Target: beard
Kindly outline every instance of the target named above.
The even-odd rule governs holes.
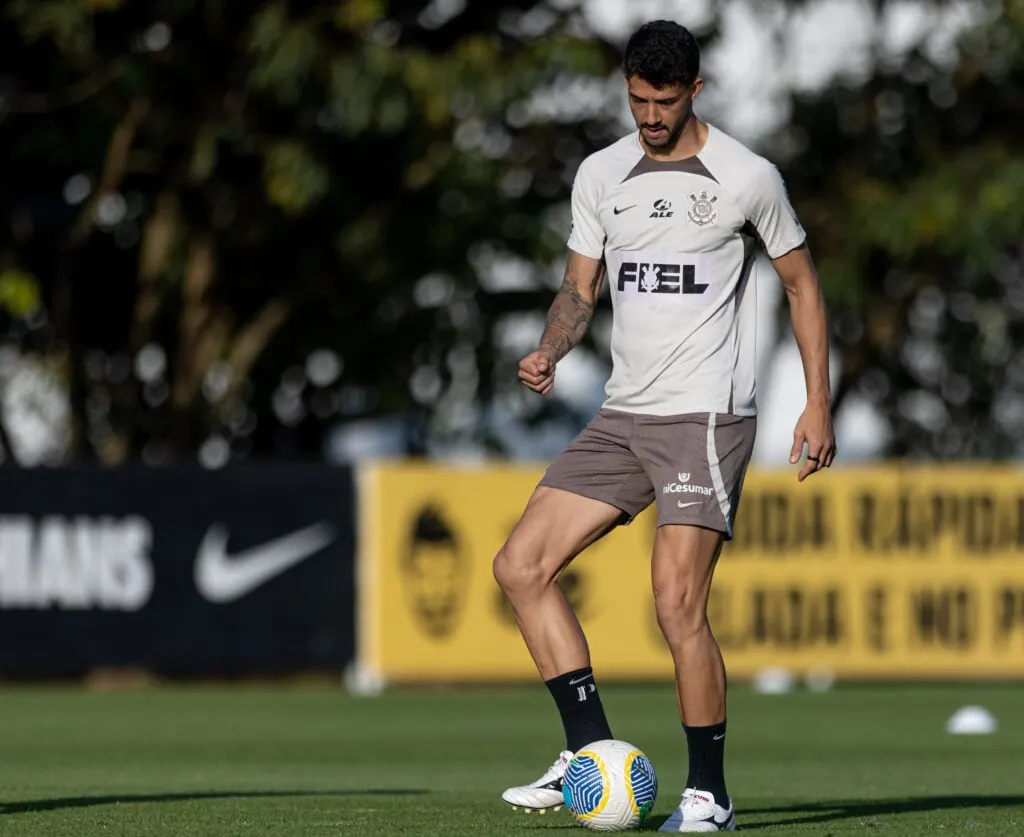
[[[674,127],[664,124],[652,125],[640,124],[640,130],[642,139],[645,145],[652,150],[665,152],[669,152],[674,148],[682,134],[685,121],[684,120]]]

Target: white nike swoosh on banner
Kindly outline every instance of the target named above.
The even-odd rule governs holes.
[[[194,571],[195,584],[201,595],[213,603],[227,603],[238,599],[295,565],[310,557],[335,539],[334,528],[327,523],[321,522],[231,555],[227,553],[228,529],[220,524],[213,524],[207,531],[198,549]]]

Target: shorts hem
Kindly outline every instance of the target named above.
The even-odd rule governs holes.
[[[715,531],[723,535],[726,542],[733,540],[733,535],[728,529],[725,524],[719,523],[711,523],[706,520],[690,519],[692,520],[663,520],[659,518],[656,524],[656,528],[667,525],[672,525],[691,526]]]

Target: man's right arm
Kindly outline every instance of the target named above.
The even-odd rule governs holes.
[[[606,236],[599,217],[599,188],[587,159],[580,166],[575,177],[571,197],[572,226],[568,242],[569,255],[562,285],[549,309],[539,347],[520,362],[519,377],[526,386],[542,395],[547,395],[553,387],[556,364],[582,339],[591,321],[604,275],[603,255]]]
[[[549,351],[553,362],[560,360],[582,339],[592,319],[604,275],[604,261],[589,258],[571,250],[561,287],[551,305],[546,318],[545,328],[540,341],[540,351]]]
[[[562,285],[549,309],[539,348],[521,361],[519,367],[519,377],[526,386],[542,395],[547,395],[553,387],[556,364],[582,339],[591,321],[604,276],[604,261],[570,251],[569,257]]]

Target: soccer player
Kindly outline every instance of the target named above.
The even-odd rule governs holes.
[[[623,61],[629,104],[638,129],[585,159],[577,172],[571,196],[572,222],[565,279],[550,308],[538,349],[520,361],[519,378],[542,396],[552,391],[558,362],[581,340],[606,275],[613,304],[612,368],[602,409],[548,468],[494,562],[494,575],[510,601],[523,637],[561,715],[567,744],[552,767],[532,784],[506,789],[502,799],[514,806],[536,811],[562,805],[561,781],[572,754],[591,741],[612,737],[580,624],[554,579],[581,551],[655,502],[658,521],[650,568],[657,618],[674,660],[678,707],[688,747],[689,773],[681,802],[660,831],[733,831],[736,822],[723,770],[726,724],[726,677],[721,653],[707,621],[706,608],[713,573],[723,542],[730,538],[755,435],[756,249],[764,248],[785,288],[804,371],[807,401],[795,429],[790,461],[794,465],[808,449],[798,480],[830,466],[836,453],[831,419],[826,310],[804,235],[776,166],[693,113],[701,88],[698,45],[688,29],[667,20],[642,25],[628,40]]]

